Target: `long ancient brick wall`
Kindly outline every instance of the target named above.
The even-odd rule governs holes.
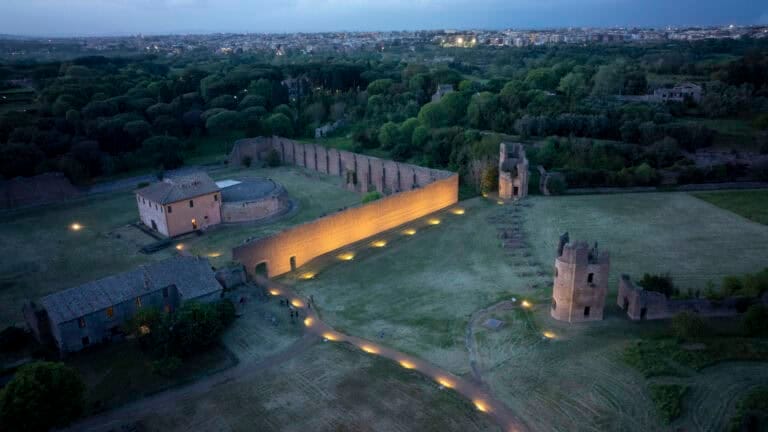
[[[458,174],[430,169],[371,157],[275,137],[262,139],[256,144],[259,149],[250,154],[243,148],[237,149],[237,155],[247,154],[255,156],[265,150],[264,142],[270,142],[273,148],[278,151],[284,163],[293,164],[347,179],[347,187],[358,192],[374,189],[389,195],[379,200],[345,210],[289,229],[274,235],[252,241],[233,249],[233,259],[243,264],[250,274],[254,274],[257,266],[266,262],[269,276],[273,277],[292,271],[292,265],[299,267],[317,257],[409,222],[454,204],[458,201]]]

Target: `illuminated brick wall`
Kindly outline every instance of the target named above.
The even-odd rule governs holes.
[[[291,271],[291,257],[297,268],[319,256],[401,225],[452,205],[458,201],[458,174],[415,166],[322,147],[279,138],[269,138],[286,164],[292,164],[292,156],[297,155],[296,165],[346,178],[357,177],[357,182],[348,182],[346,187],[359,192],[374,190],[390,194],[379,200],[342,211],[289,229],[269,237],[258,239],[233,249],[233,259],[243,264],[250,274],[254,274],[257,265],[266,262],[269,276],[273,277]],[[238,149],[238,156],[248,152],[243,149]]]

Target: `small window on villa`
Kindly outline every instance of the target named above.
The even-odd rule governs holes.
[[[553,297],[551,305],[552,310],[556,310],[557,304],[556,305],[556,301]]]
[[[594,273],[589,273],[588,276],[588,283],[590,283],[590,284],[594,282]]]
[[[81,317],[78,321],[79,328],[85,328],[86,326],[86,322],[84,317]]]
[[[189,207],[192,208],[194,207],[194,202],[195,201],[191,200],[189,202]]]
[[[172,206],[169,205],[167,208],[167,212],[170,213],[172,213]]]
[[[114,316],[114,311],[113,307],[110,307],[106,309],[106,314],[108,318],[113,318]]]
[[[141,297],[137,297],[136,300],[136,306],[137,308],[141,308],[142,306],[142,302]]]
[[[164,289],[163,287],[162,293],[164,298],[167,298],[168,296],[168,289],[166,286]]]
[[[218,194],[214,194],[214,201],[218,201]]]
[[[589,317],[590,315],[590,306],[586,306],[584,309],[584,317]]]

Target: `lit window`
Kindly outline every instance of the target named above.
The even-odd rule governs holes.
[[[113,318],[114,316],[114,311],[113,307],[108,307],[106,311],[106,314],[108,318]]]
[[[191,200],[189,202],[189,207],[192,208],[194,207],[194,202],[195,201]]]
[[[167,212],[170,213],[172,213],[172,206],[169,205],[167,208]]]
[[[137,308],[141,308],[142,306],[142,302],[141,297],[137,297],[136,300],[136,306]]]
[[[84,317],[81,317],[78,321],[79,328],[85,328],[86,326],[86,322]]]

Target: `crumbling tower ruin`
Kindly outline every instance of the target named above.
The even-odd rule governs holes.
[[[526,157],[523,145],[519,143],[500,143],[499,173],[499,197],[503,199],[518,199],[526,197],[528,193],[529,170],[528,172],[529,163]]]
[[[602,320],[608,285],[610,258],[608,252],[600,252],[596,243],[592,248],[585,242],[578,242],[570,243],[569,234],[565,233],[560,239],[557,257],[555,261],[555,272],[551,310],[551,316],[559,321],[576,322]]]

